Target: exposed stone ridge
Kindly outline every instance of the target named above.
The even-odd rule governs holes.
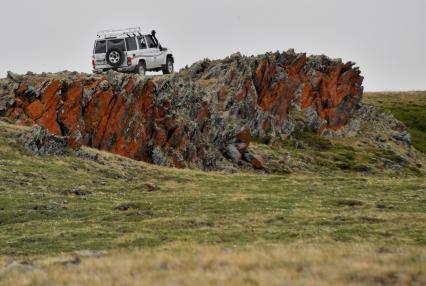
[[[66,72],[53,74],[35,74],[19,75],[9,73],[8,78],[1,81],[0,92],[0,115],[24,125],[41,124],[54,134],[66,136],[71,147],[86,145],[152,163],[180,167],[196,167],[205,170],[220,169],[230,161],[239,164],[250,164],[256,168],[263,168],[262,158],[249,152],[249,144],[253,137],[272,142],[286,139],[294,130],[308,128],[322,133],[340,130],[348,124],[353,113],[359,108],[363,90],[361,73],[351,62],[343,63],[339,60],[332,60],[325,56],[308,56],[291,51],[248,57],[235,54],[222,60],[203,60],[175,74],[167,76],[145,77],[109,72],[105,75],[92,75]]]

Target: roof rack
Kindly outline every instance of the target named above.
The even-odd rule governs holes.
[[[135,28],[117,29],[111,29],[99,31],[97,34],[97,38],[103,39],[107,38],[111,38],[127,36],[133,36],[142,35],[142,31],[140,27],[133,27]]]

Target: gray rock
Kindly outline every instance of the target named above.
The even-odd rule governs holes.
[[[67,141],[65,137],[58,136],[48,133],[47,129],[41,126],[34,126],[31,130],[30,134],[24,134],[24,138],[20,138],[24,141],[24,146],[29,150],[37,154],[42,155],[62,155],[66,152],[67,148]]]
[[[409,131],[403,131],[405,132],[401,133],[401,137],[402,141],[407,142],[405,143],[410,143],[411,141],[411,137],[409,133],[407,132]]]
[[[243,159],[248,162],[256,169],[263,169],[265,168],[264,163],[264,161],[262,157],[258,155],[249,152],[245,152],[243,156]]]
[[[41,199],[45,197],[45,194],[43,193],[36,193],[36,197],[37,199]]]
[[[390,145],[385,143],[378,143],[377,145],[379,149],[381,149],[385,150],[390,149]]]
[[[240,153],[244,153],[247,149],[249,145],[248,143],[244,142],[237,142],[239,143],[235,143],[235,147],[237,148]]]
[[[387,141],[385,137],[382,135],[376,135],[375,140],[379,142],[383,143]]]
[[[128,77],[128,75],[118,72],[111,70],[110,69],[107,73],[107,79],[109,83],[110,84],[115,88],[122,88],[122,84]]]
[[[406,131],[404,131],[399,133],[393,134],[392,138],[396,140],[396,141],[400,141],[404,143],[409,144],[411,143],[411,139],[410,134]]]
[[[167,166],[167,157],[163,154],[162,150],[158,147],[154,147],[152,153],[152,157],[153,163],[162,166]]]
[[[82,98],[83,102],[83,106],[87,106],[88,104],[92,99],[92,95],[96,92],[96,88],[92,88],[88,89],[86,87],[83,91],[83,96]]]
[[[14,81],[15,82],[21,82],[23,80],[23,76],[21,75],[19,75],[10,71],[8,71],[7,74],[7,78],[8,78]]]
[[[83,149],[79,149],[75,151],[74,154],[80,158],[87,160],[98,161],[99,159],[99,154],[97,153],[89,152]],[[101,184],[105,185],[106,184],[105,182],[101,182]]]
[[[15,98],[11,98],[7,103],[10,107],[14,106],[14,105],[16,102]]]
[[[7,111],[8,107],[13,106],[13,105],[15,102],[14,97],[10,95],[4,95],[0,94],[0,116],[5,116]]]
[[[231,144],[230,144],[225,147],[225,153],[224,151],[225,156],[231,160],[235,163],[237,163],[241,160],[242,156],[240,152],[235,145]]]
[[[5,266],[4,268],[0,270],[0,274],[4,274],[14,272],[22,273],[29,272],[33,270],[33,266],[28,264],[20,263],[16,261],[13,261]]]
[[[34,101],[35,99],[40,97],[40,93],[39,92],[35,87],[31,86],[29,86],[25,92],[24,96],[25,95],[28,98],[30,102]]]
[[[395,161],[400,164],[405,164],[409,163],[409,162],[408,158],[403,157],[405,156],[398,155],[396,156],[395,157]]]
[[[391,165],[394,163],[390,160],[385,158],[383,158],[381,159],[384,165],[387,166]]]
[[[358,165],[354,167],[354,170],[357,172],[363,173],[367,173],[371,171],[371,168],[369,166],[365,165]]]
[[[294,144],[294,148],[297,149],[301,150],[305,149],[305,147],[302,141],[297,140]]]
[[[79,266],[81,262],[81,261],[80,257],[76,256],[74,259],[65,261],[61,263],[66,267],[69,268],[75,268]]]
[[[106,80],[104,80],[99,83],[99,88],[104,91],[107,91],[109,87],[109,82]]]

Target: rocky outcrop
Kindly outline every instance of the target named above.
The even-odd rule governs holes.
[[[68,148],[68,143],[66,137],[50,134],[47,129],[42,126],[33,126],[30,133],[22,133],[21,138],[20,138],[26,148],[36,154],[43,155],[61,155],[65,154]]]
[[[307,128],[321,133],[338,131],[347,125],[352,115],[359,107],[363,92],[361,72],[351,63],[344,63],[339,60],[332,60],[325,56],[308,56],[291,51],[248,57],[235,54],[223,60],[203,60],[172,75],[147,77],[109,72],[104,75],[92,75],[66,72],[54,74],[22,75],[9,74],[8,78],[1,81],[0,92],[0,113],[14,122],[25,125],[42,125],[52,134],[66,136],[69,145],[75,148],[85,145],[116,153],[131,158],[161,165],[181,167],[196,167],[205,170],[220,169],[231,162],[235,164],[248,164],[259,169],[263,169],[263,159],[250,151],[249,144],[253,138],[272,143],[284,140],[296,130]]]

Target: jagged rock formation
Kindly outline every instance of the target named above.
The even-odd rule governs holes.
[[[255,168],[263,168],[263,159],[250,151],[249,144],[253,137],[272,143],[285,139],[296,130],[308,128],[323,134],[343,130],[350,120],[353,113],[359,108],[363,90],[361,72],[351,64],[321,56],[308,57],[304,54],[297,54],[291,51],[280,53],[274,53],[253,57],[247,57],[235,54],[223,60],[203,60],[170,76],[145,77],[109,72],[105,75],[91,75],[65,72],[56,74],[26,75],[9,74],[8,79],[1,80],[0,93],[0,116],[6,116],[9,120],[25,125],[39,124],[45,127],[53,134],[66,136],[69,145],[76,148],[82,144],[152,163],[180,167],[197,167],[205,170],[220,169],[230,161],[236,164],[250,164]]]
[[[29,134],[23,133],[21,136],[21,140],[26,148],[36,154],[45,155],[49,154],[56,155],[62,155],[66,152],[68,145],[67,139],[65,137],[52,134],[49,133],[47,129],[42,126],[34,126]]]

